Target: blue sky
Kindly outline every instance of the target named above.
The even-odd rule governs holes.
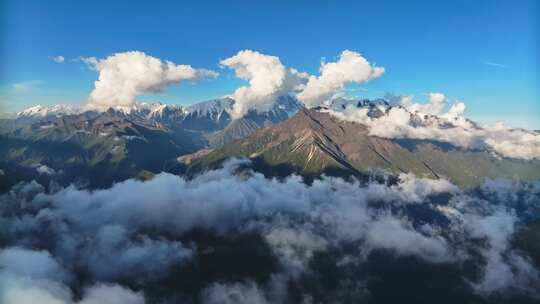
[[[503,120],[514,126],[540,129],[540,1],[333,1],[73,1],[30,1],[0,0],[0,111],[11,112],[36,104],[83,103],[87,98],[98,75],[76,59],[80,56],[104,58],[114,53],[135,50],[180,64],[190,64],[195,67],[217,70],[222,74],[217,79],[204,81],[194,85],[185,83],[171,87],[162,94],[143,96],[139,100],[157,100],[169,103],[188,104],[229,94],[242,84],[230,71],[219,69],[219,61],[244,49],[250,49],[279,57],[284,64],[316,75],[322,57],[332,60],[345,49],[358,51],[370,61],[386,68],[386,74],[349,93],[359,97],[380,97],[388,93],[414,95],[416,100],[425,100],[427,92],[442,92],[452,100],[459,99],[467,104],[469,117],[484,122]],[[65,56],[65,63],[55,63],[50,57]]]

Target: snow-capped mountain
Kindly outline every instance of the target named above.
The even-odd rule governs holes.
[[[187,107],[186,109],[186,113],[191,116],[196,117],[209,117],[218,121],[222,115],[229,112],[233,108],[234,100],[226,96],[225,98],[210,100],[198,103]]]
[[[322,107],[307,110],[293,97],[285,96],[278,99],[270,110],[261,112],[252,110],[240,119],[232,120],[230,114],[235,100],[228,98],[216,99],[186,107],[156,103],[139,103],[128,109],[110,109],[105,112],[87,111],[77,114],[77,109],[65,106],[35,107],[19,112],[17,119],[0,121],[0,140],[3,136],[7,151],[19,151],[20,145],[26,148],[23,154],[15,153],[3,155],[22,162],[47,160],[47,165],[56,170],[66,165],[66,158],[78,166],[87,166],[90,171],[94,162],[108,167],[118,163],[140,170],[160,171],[167,165],[176,166],[177,162],[167,163],[168,159],[210,148],[219,151],[206,158],[208,162],[229,157],[252,157],[263,153],[267,159],[278,160],[287,165],[317,172],[340,166],[355,172],[369,168],[381,168],[397,172],[413,172],[430,176],[458,176],[447,164],[467,159],[467,166],[479,166],[487,171],[473,172],[462,183],[476,183],[488,172],[513,172],[518,169],[525,176],[537,177],[522,160],[513,161],[499,160],[489,153],[496,151],[499,155],[527,159],[528,155],[513,155],[507,150],[522,139],[530,139],[532,135],[522,132],[480,128],[462,116],[448,113],[437,115],[408,110],[404,105],[390,103],[383,99],[371,100],[334,99]],[[54,154],[50,153],[51,142],[56,146]],[[505,161],[500,170],[494,167],[501,161]],[[85,156],[81,159],[77,151],[84,151]],[[504,138],[504,142],[493,140]],[[455,109],[457,114],[463,109]]]
[[[149,103],[143,102],[135,104],[129,108],[121,107],[112,109],[116,112],[125,116],[163,124],[174,124],[199,125],[199,122],[204,121],[213,124],[218,128],[222,127],[231,121],[230,113],[234,104],[234,100],[226,96],[225,98],[210,100],[187,106],[159,103]],[[32,122],[61,117],[67,115],[72,115],[95,111],[86,107],[58,104],[60,105],[46,106],[38,105],[28,108],[16,113],[15,118]],[[264,112],[250,111],[247,116],[254,116],[287,118],[295,114],[301,106],[294,98],[288,96],[279,98],[270,110]]]
[[[383,109],[390,107],[390,103],[384,99],[351,99],[340,97],[328,101],[327,109],[328,108],[338,111],[344,110],[347,106],[352,105],[359,107],[377,107]]]
[[[39,118],[56,117],[60,116],[65,115],[77,114],[81,112],[81,108],[76,106],[61,104],[56,105],[52,106],[47,107],[47,106],[38,105],[28,108],[16,113],[16,118]]]
[[[359,108],[367,108],[368,110],[367,116],[377,118],[383,116],[391,107],[390,103],[384,99],[372,99],[374,100],[366,99],[350,99],[339,97],[341,98],[336,98],[330,101],[328,105],[324,108],[339,112],[343,111],[349,106],[353,106]]]
[[[72,172],[71,176],[65,175],[66,182],[72,182],[77,178],[86,177],[97,185],[108,185],[115,181],[150,172],[158,173],[168,166],[176,166],[177,162],[173,161],[179,156],[192,153],[207,148],[217,148],[229,142],[252,134],[259,128],[273,125],[287,119],[302,107],[295,99],[288,97],[281,97],[270,110],[262,112],[250,111],[243,118],[233,120],[229,114],[233,107],[235,100],[228,98],[216,99],[189,106],[172,105],[159,103],[138,103],[129,108],[110,108],[106,111],[96,111],[88,108],[60,105],[48,107],[42,106],[31,107],[16,114],[14,118],[0,120],[0,145],[4,154],[0,155],[6,161],[15,166],[22,164],[45,164],[56,171]]]

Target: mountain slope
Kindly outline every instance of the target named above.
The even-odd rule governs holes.
[[[42,165],[56,172],[64,172],[53,177],[67,184],[79,178],[89,180],[93,186],[106,186],[113,182],[136,176],[165,171],[176,158],[209,147],[219,147],[233,140],[250,135],[258,128],[271,125],[286,119],[300,107],[295,99],[283,97],[278,100],[273,108],[265,112],[250,111],[244,118],[232,121],[229,114],[235,100],[227,98],[208,101],[188,107],[173,105],[140,103],[130,108],[110,109],[106,112],[84,111],[80,108],[57,106],[49,108],[38,106],[20,112],[15,118],[0,121],[0,169],[11,172],[28,172],[24,178],[13,178],[12,183],[22,179],[33,179],[44,175],[35,171]]]
[[[56,179],[67,183],[81,179],[89,182],[93,186],[106,186],[113,182],[137,176],[147,171],[156,173],[162,171],[164,161],[185,154],[194,152],[204,147],[205,143],[198,134],[183,130],[170,130],[132,119],[116,111],[111,110],[90,116],[64,116],[51,121],[31,124],[0,135],[0,147],[1,166],[6,169],[16,167],[21,171],[19,167],[38,168],[44,165],[58,173]]]
[[[207,135],[206,137],[209,142],[209,147],[214,148],[220,147],[227,143],[237,139],[243,138],[252,134],[258,129],[262,127],[267,127],[286,120],[300,109],[300,105],[293,97],[283,96],[278,99],[276,103],[269,111],[261,112],[251,110],[242,118],[230,121],[225,128],[216,132]],[[227,112],[227,117],[230,117]]]
[[[506,177],[528,180],[540,178],[540,165],[538,161],[524,161],[497,157],[488,152],[462,149],[449,144],[425,140],[397,139],[386,139],[368,135],[368,129],[362,124],[341,121],[332,115],[314,110],[303,109],[289,120],[268,128],[258,130],[256,133],[244,139],[233,142],[201,157],[189,165],[188,172],[196,172],[205,168],[218,166],[223,160],[232,157],[247,157],[271,167],[282,166],[289,166],[298,172],[309,175],[338,170],[359,175],[381,169],[395,174],[404,173],[413,173],[419,176],[434,178],[444,177],[461,186],[476,186],[486,178]]]

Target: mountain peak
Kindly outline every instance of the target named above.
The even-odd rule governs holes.
[[[70,105],[60,104],[49,106],[50,107],[39,105],[33,106],[16,113],[16,117],[25,118],[41,118],[49,116],[60,116],[64,115],[77,113],[79,111],[78,107]]]
[[[444,177],[461,186],[469,187],[478,185],[486,178],[496,176],[515,177],[517,171],[524,180],[539,177],[539,163],[526,163],[518,160],[498,158],[488,151],[470,150],[444,143],[430,140],[400,138],[396,139],[384,138],[371,135],[368,127],[360,123],[343,120],[323,110],[302,108],[292,118],[270,127],[257,130],[253,135],[230,143],[192,162],[189,170],[195,172],[200,168],[217,166],[219,162],[232,157],[244,157],[253,159],[258,163],[264,164],[265,168],[280,168],[284,166],[294,168],[294,172],[309,176],[338,171],[361,176],[380,170],[395,174],[412,173],[418,176],[438,179]]]

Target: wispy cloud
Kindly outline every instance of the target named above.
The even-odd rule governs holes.
[[[65,60],[64,56],[58,55],[60,56],[54,56],[48,57],[52,60],[57,63],[63,63]]]
[[[42,80],[30,80],[28,81],[27,81],[16,83],[13,84],[12,87],[15,92],[26,92],[38,86],[43,84],[45,82]]]
[[[80,56],[73,60],[74,61],[81,61],[86,64],[88,68],[92,70],[97,71],[96,67],[98,63],[98,59],[95,57],[84,57]]]
[[[483,61],[482,64],[493,67],[502,68],[507,68],[507,65],[503,64],[490,61]]]

